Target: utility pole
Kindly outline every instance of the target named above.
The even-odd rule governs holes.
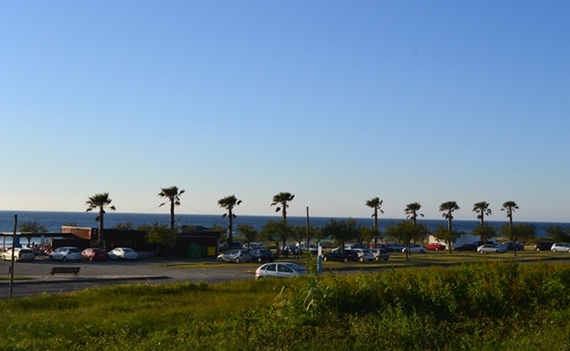
[[[310,231],[309,214],[309,208],[307,205],[306,210],[307,223],[306,227],[307,241],[306,250],[309,250],[309,254],[310,252]]]
[[[14,215],[14,228],[12,238],[11,260],[10,271],[9,292],[9,298],[13,297],[12,296],[13,285],[14,273],[14,260],[15,244],[17,225],[17,215]]]

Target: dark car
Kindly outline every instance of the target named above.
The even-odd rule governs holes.
[[[404,246],[398,244],[392,243],[387,243],[385,247],[389,252],[402,252]]]
[[[540,241],[542,242],[537,242],[535,245],[535,250],[538,251],[550,251],[553,244],[553,242]]]
[[[323,260],[326,261],[341,261],[339,262],[357,261],[358,259],[358,254],[352,250],[348,249],[343,250],[342,252],[340,248],[337,248],[328,253],[323,256]]]
[[[464,245],[453,248],[454,251],[471,251],[475,252],[476,251],[478,246],[474,244],[464,244]]]
[[[276,259],[276,255],[273,253],[268,249],[252,249],[254,250],[250,250],[250,254],[252,262],[253,261],[261,262],[265,261],[272,262]]]
[[[515,251],[513,250],[519,251],[524,250],[524,245],[520,242],[507,241],[503,243],[507,248],[508,251]]]

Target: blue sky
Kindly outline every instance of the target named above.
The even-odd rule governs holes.
[[[439,204],[456,200],[460,207],[456,219],[475,219],[472,204],[487,200],[494,212],[490,220],[504,220],[501,204],[512,199],[521,207],[514,215],[520,220],[570,222],[567,202],[570,197],[570,164],[568,160],[570,120],[570,1],[168,1],[56,1],[0,2],[0,106],[2,165],[0,176],[0,210],[83,211],[88,196],[108,191],[119,212],[165,212],[157,195],[161,188],[175,185],[186,190],[178,213],[222,214],[216,201],[233,193],[243,201],[235,213],[272,216],[275,208],[270,206],[273,195],[285,191],[296,194],[288,214],[303,216],[308,205],[311,215],[333,217],[369,217],[372,211],[363,204],[376,195],[384,200],[384,218],[402,218],[407,203],[420,202],[426,218],[440,218]]]

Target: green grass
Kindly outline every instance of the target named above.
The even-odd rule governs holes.
[[[0,341],[0,350],[192,350],[483,350],[566,350],[570,344],[570,265],[563,263],[520,264],[513,261],[484,260],[449,268],[439,266],[420,269],[393,269],[348,275],[331,274],[286,280],[244,280],[214,285],[187,283],[161,285],[139,284],[95,288],[72,293],[0,300],[2,337]]]

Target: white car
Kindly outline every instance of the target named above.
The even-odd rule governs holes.
[[[276,262],[274,263],[267,263],[256,269],[255,276],[256,279],[262,278],[277,277],[283,278],[288,277],[292,277],[300,275],[307,275],[307,269],[295,263],[287,262]]]
[[[427,253],[427,248],[422,244],[410,244],[409,247],[409,252],[412,253]],[[402,250],[403,253],[406,253],[408,250],[407,246],[406,248],[405,246]]]
[[[355,248],[353,250],[358,256],[358,261],[362,262],[366,261],[370,261],[374,260],[374,256],[370,250],[369,249],[365,249]]]
[[[82,260],[81,251],[78,247],[60,247],[50,253],[48,257],[51,261],[52,260],[73,261],[79,262]]]
[[[108,252],[108,255],[110,259],[118,259],[135,260],[139,257],[138,256],[137,252],[130,248],[124,247],[118,247]]]
[[[23,248],[15,248],[14,251],[14,260],[17,261],[34,261],[35,257],[35,253],[32,250]],[[9,249],[1,254],[4,261],[11,260],[12,258],[12,249]]]
[[[570,243],[554,243],[551,247],[551,251],[554,252],[566,252],[570,253]]]
[[[499,244],[485,244],[483,245],[482,245],[477,248],[477,252],[482,254],[485,253],[503,253],[507,252],[507,248],[503,245]]]

